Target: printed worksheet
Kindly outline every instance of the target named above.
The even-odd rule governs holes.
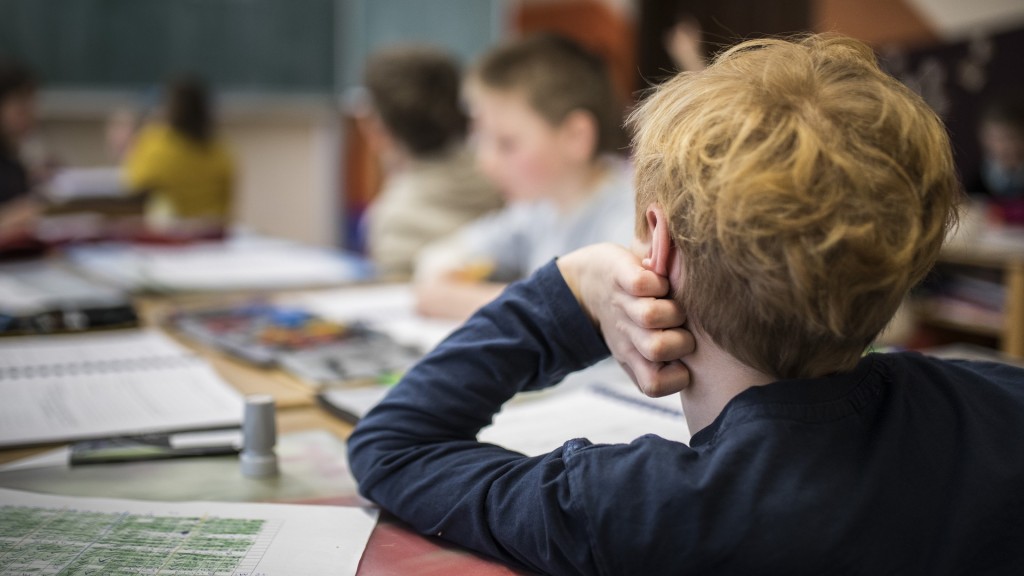
[[[353,507],[195,502],[179,503],[63,497],[0,489],[0,574],[102,574],[106,576],[136,575],[279,576],[298,574],[354,575],[378,516],[375,510]]]

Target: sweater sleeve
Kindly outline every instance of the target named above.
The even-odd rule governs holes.
[[[498,299],[486,306],[416,366],[357,426],[348,442],[351,468],[363,494],[415,527],[421,533],[439,536],[504,561],[537,570],[566,574],[595,573],[588,536],[580,511],[576,509],[565,465],[575,450],[589,444],[574,439],[550,454],[533,458],[496,446],[477,442],[475,437],[509,399],[519,391],[546,387],[609,355],[606,346],[565,283],[553,261],[530,278],[509,287]]]

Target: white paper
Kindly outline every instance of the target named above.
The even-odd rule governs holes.
[[[638,391],[621,390],[609,385],[593,384],[583,387],[507,404],[496,417],[492,425],[482,430],[478,437],[481,442],[493,443],[532,456],[548,453],[571,439],[585,438],[594,443],[627,443],[646,434],[654,434],[666,439],[687,443],[690,436],[677,395],[656,399],[646,398]]]
[[[243,445],[243,435],[241,429],[232,429],[228,430],[219,430],[196,432],[190,432],[174,434],[169,436],[168,441],[171,447],[177,449],[200,448],[224,446],[233,446],[240,449]]]
[[[330,389],[320,393],[325,400],[337,408],[360,419],[366,415],[369,411],[381,401],[391,388],[385,385],[374,385],[370,386],[344,389]]]
[[[141,359],[178,359],[195,356],[191,352],[158,330],[119,330],[107,332],[95,332],[86,334],[31,336],[0,339],[0,380],[4,380],[5,372],[13,369],[46,366],[102,363],[108,367]]]
[[[115,435],[165,432],[236,426],[240,424],[243,408],[242,396],[229,386],[204,362],[159,333],[151,331],[123,331],[125,332],[6,339],[0,343],[0,425],[0,447],[106,437]]]
[[[126,194],[127,190],[121,178],[121,168],[114,167],[78,168],[66,168],[59,171],[50,182],[46,194],[51,200],[64,201],[76,199],[117,197]]]
[[[372,328],[388,335],[401,344],[416,347],[425,351],[431,350],[459,326],[458,322],[424,317],[416,313],[414,289],[408,283],[387,285],[345,288],[299,294],[288,297],[285,301],[300,306],[325,319],[340,323],[362,322]]]
[[[126,303],[125,296],[121,290],[97,283],[53,264],[34,262],[30,263],[6,264],[0,267],[0,310],[13,314],[26,314],[42,312],[66,305],[82,306],[87,305],[113,305]]]
[[[645,434],[655,434],[667,439],[687,443],[690,436],[678,395],[656,398],[645,397],[634,387],[618,366],[606,362],[573,375],[561,384],[543,391],[522,393],[505,405],[492,424],[482,430],[478,437],[481,442],[493,443],[531,456],[545,454],[559,447],[566,441],[577,438],[586,438],[594,443],[627,443]],[[359,388],[328,390],[322,394],[329,403],[361,418],[383,399],[389,389],[386,385]]]
[[[358,259],[335,252],[280,240],[255,237],[240,237],[221,242],[205,242],[181,246],[150,246],[104,245],[78,248],[71,251],[71,261],[84,271],[127,289],[145,289],[163,291],[223,291],[253,289],[278,289],[340,284],[357,280],[366,274],[362,263]]]
[[[118,563],[125,563],[129,568],[175,575],[204,574],[223,576],[318,574],[354,575],[375,525],[378,512],[352,507],[196,502],[177,503],[53,496],[0,489],[0,517],[5,518],[5,553],[0,556],[0,573],[9,573],[58,574],[69,565],[88,573],[113,572]],[[47,522],[64,522],[63,530],[47,529]],[[150,527],[181,527],[162,531]]]

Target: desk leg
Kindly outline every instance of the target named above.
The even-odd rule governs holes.
[[[1007,290],[1006,301],[1006,314],[1002,342],[1002,351],[1016,358],[1024,358],[1024,261],[1012,261],[1005,270],[1006,277],[1005,282]]]

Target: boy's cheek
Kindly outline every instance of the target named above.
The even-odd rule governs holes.
[[[526,201],[535,200],[549,196],[552,178],[551,170],[543,163],[530,158],[509,158],[495,171],[497,183],[506,193],[510,200]]]
[[[571,164],[563,155],[561,150],[555,149],[542,149],[527,157],[523,158],[518,172],[521,176],[524,187],[528,187],[533,195],[540,197],[550,197],[563,194],[567,181],[572,185],[575,184],[574,172],[580,168]]]

